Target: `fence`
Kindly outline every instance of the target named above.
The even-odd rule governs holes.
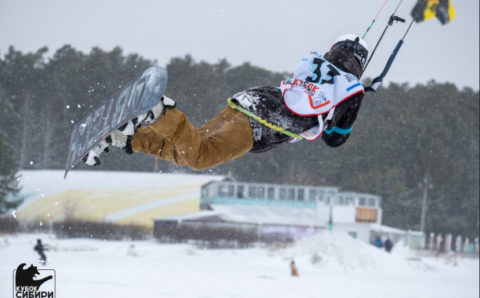
[[[250,247],[257,243],[271,244],[277,242],[289,243],[293,241],[294,236],[281,227],[273,228],[254,224],[243,224],[220,222],[206,222],[167,220],[155,221],[154,230],[154,237],[161,242],[169,242],[180,243],[193,242],[199,246],[211,248],[243,248]]]
[[[457,235],[454,237],[452,233],[445,234],[437,233],[439,234],[431,233],[428,236],[428,240],[425,248],[430,251],[437,253],[451,253],[468,256],[479,256],[479,238],[477,237],[473,239],[461,235]]]

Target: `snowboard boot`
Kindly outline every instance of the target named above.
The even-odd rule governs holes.
[[[101,164],[99,157],[101,153],[105,151],[108,152],[108,148],[109,144],[104,140],[102,140],[92,149],[91,149],[87,155],[83,157],[82,161],[86,164],[90,166],[97,166]]]
[[[97,166],[101,164],[99,157],[101,153],[108,152],[110,145],[124,150],[128,154],[132,154],[133,152],[131,145],[132,136],[136,131],[138,127],[150,125],[154,123],[160,116],[164,114],[166,108],[173,108],[177,105],[172,99],[165,96],[163,96],[159,103],[155,107],[143,114],[134,118],[123,125],[119,129],[114,131],[108,136],[97,144],[82,160],[86,164],[92,166]]]
[[[165,108],[173,108],[177,105],[172,99],[165,96],[163,96],[159,103],[154,107],[152,109],[141,115],[132,119],[120,127],[119,130],[124,134],[128,136],[133,135],[138,127],[150,125],[154,123],[158,118],[165,113]]]

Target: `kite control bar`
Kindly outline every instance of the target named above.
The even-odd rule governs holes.
[[[397,55],[400,49],[404,42],[404,40],[410,29],[412,25],[414,20],[412,19],[404,35],[401,40],[399,40],[396,46],[392,52],[381,74],[380,75],[373,79],[372,84],[368,87],[365,88],[366,91],[375,92],[381,84],[384,78],[387,74]],[[403,22],[405,21],[404,19]]]
[[[375,46],[373,50],[371,55],[362,71],[362,75],[363,74],[368,66],[374,55],[387,30],[390,26],[391,26],[396,22],[400,22],[404,23],[405,21],[406,20],[396,15],[395,14],[395,13],[399,6],[397,6],[397,8],[394,12],[390,17],[386,27],[385,28]]]
[[[436,1],[419,0],[411,12],[412,19],[406,31],[401,40],[400,39],[390,56],[381,74],[373,79],[371,86],[365,88],[365,90],[375,92],[378,88],[387,74],[399,51],[404,42],[405,38],[412,26],[414,21],[418,22],[435,17],[440,20],[442,25],[449,23],[455,17],[456,13],[450,0],[440,0],[440,2]],[[400,0],[395,10],[390,17],[389,21],[364,68],[362,74],[363,74],[375,51],[378,45],[382,39],[388,27],[392,25],[395,22],[400,22],[404,23],[406,20],[395,15],[396,12],[403,1],[404,0]],[[365,33],[364,38],[370,27],[370,26]],[[428,10],[428,16],[426,13]],[[385,4],[384,2],[382,9]]]
[[[388,23],[390,26],[393,25],[394,21],[398,21],[404,23],[405,23],[405,19],[402,18],[395,15],[392,15],[390,18]]]

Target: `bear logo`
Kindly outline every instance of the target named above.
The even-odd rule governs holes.
[[[38,291],[39,287],[44,283],[54,277],[51,275],[46,277],[38,280],[34,279],[39,273],[38,268],[32,265],[25,269],[23,268],[27,265],[25,263],[21,263],[17,268],[15,275],[15,279],[16,287],[31,289],[35,289],[35,291]]]

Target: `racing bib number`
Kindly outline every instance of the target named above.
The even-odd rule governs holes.
[[[341,74],[340,73],[339,71],[329,63],[323,64],[327,61],[318,57],[313,58],[313,65],[315,65],[315,69],[313,71],[314,77],[309,75],[306,79],[307,82],[309,82],[317,84],[334,84],[334,77]]]

